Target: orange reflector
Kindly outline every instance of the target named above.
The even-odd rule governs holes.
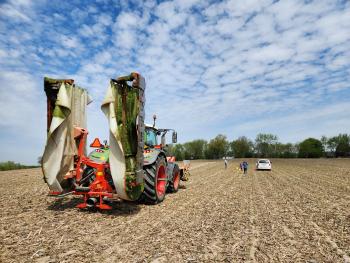
[[[102,145],[98,138],[93,139],[95,140],[90,144],[90,147],[97,148],[101,148],[102,146]]]
[[[100,171],[96,173],[96,176],[103,176],[104,174],[104,173]]]

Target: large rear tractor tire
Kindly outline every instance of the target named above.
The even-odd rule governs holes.
[[[178,191],[180,182],[180,170],[177,164],[175,164],[174,167],[172,174],[172,179],[169,183],[168,190],[170,193],[174,193]]]
[[[147,203],[156,204],[162,202],[165,198],[167,182],[166,165],[165,159],[162,157],[158,157],[155,163],[151,165],[144,166],[144,190],[142,199]]]

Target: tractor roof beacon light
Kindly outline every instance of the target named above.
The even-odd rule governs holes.
[[[153,118],[153,128],[155,128],[155,124],[157,117],[154,113]]]

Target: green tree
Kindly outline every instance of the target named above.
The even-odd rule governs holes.
[[[244,136],[242,136],[238,138],[238,139],[231,142],[231,148],[235,157],[238,158],[247,158],[252,157],[253,153],[253,142],[246,137]]]
[[[188,159],[201,159],[205,158],[205,153],[207,146],[207,141],[199,139],[192,141],[184,144],[185,154],[185,158]]]
[[[276,146],[276,151],[274,155],[274,157],[287,158],[293,158],[297,157],[298,151],[296,148],[296,146],[291,143],[287,143],[285,144],[281,143],[277,143]]]
[[[218,159],[223,157],[226,156],[227,153],[229,149],[229,142],[227,141],[227,137],[224,135],[218,134],[220,135],[218,135],[208,143],[208,146],[206,152],[206,158],[211,159]]]
[[[168,152],[169,155],[171,156],[175,156],[176,160],[180,161],[184,160],[184,146],[181,144],[176,144],[174,145],[169,145]]]
[[[0,171],[5,171],[9,170],[22,169],[38,167],[39,166],[33,166],[23,165],[19,163],[16,163],[12,161],[9,161],[5,162],[1,162],[0,165]]]
[[[313,138],[308,138],[299,144],[299,152],[298,156],[302,158],[318,158],[322,156],[324,151],[322,143],[320,140]]]
[[[336,148],[338,143],[337,137],[332,137],[327,140],[327,149],[328,149],[331,156],[334,157],[335,155]]]
[[[260,157],[272,157],[276,151],[276,146],[278,141],[278,137],[276,135],[270,134],[261,134],[261,133],[256,136],[255,143],[256,152],[259,158]]]
[[[350,152],[350,135],[344,134],[339,134],[336,138],[337,143],[335,151],[335,156],[338,157],[344,157],[349,156]]]
[[[328,138],[326,136],[322,136],[320,141],[321,141],[322,144],[324,149],[324,154],[326,157],[327,150],[328,146],[327,148]]]

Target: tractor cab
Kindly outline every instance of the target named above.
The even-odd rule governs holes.
[[[176,143],[177,141],[177,134],[175,130],[171,129],[159,129],[154,126],[146,125],[145,124],[144,141],[144,165],[147,165],[154,162],[158,156],[160,154],[164,155],[165,158],[166,156],[166,135],[169,131],[173,131],[172,136],[172,143]]]
[[[166,145],[166,134],[170,131],[172,131],[172,143],[177,143],[177,132],[173,129],[159,129],[155,127],[156,115],[153,115],[153,126],[145,124],[144,141],[145,149],[152,148],[160,149],[163,150]],[[160,137],[160,145],[159,142],[158,137]]]
[[[145,130],[144,137],[145,147],[155,148],[159,148],[163,149],[166,144],[166,135],[169,131],[173,131],[172,136],[172,143],[176,143],[177,141],[177,134],[175,130],[171,129],[158,129],[152,126],[145,125]],[[160,145],[159,142],[159,136],[160,138]]]
[[[145,148],[153,148],[158,145],[158,133],[157,129],[151,126],[147,126],[145,127],[144,138]]]

